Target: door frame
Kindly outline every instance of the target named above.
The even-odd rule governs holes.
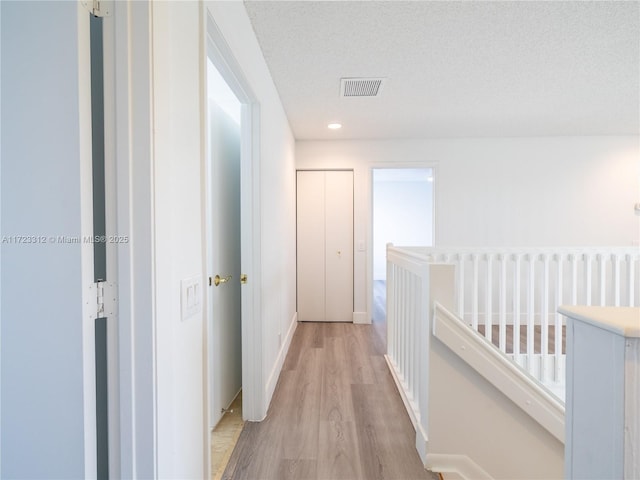
[[[393,162],[392,161],[371,163],[368,167],[367,172],[368,177],[367,181],[368,191],[368,215],[367,244],[369,247],[367,250],[367,267],[368,271],[367,280],[367,309],[370,319],[373,315],[373,287],[374,283],[373,254],[373,237],[374,215],[373,194],[374,196],[373,170],[378,169],[431,169],[433,173],[433,198],[432,213],[433,223],[432,238],[434,246],[438,245],[437,217],[437,207],[436,209],[438,194],[437,184],[438,172],[438,166],[437,162]]]
[[[265,391],[262,387],[262,325],[260,321],[261,303],[261,242],[260,171],[260,105],[232,51],[206,5],[203,5],[203,46],[201,58],[202,98],[207,98],[207,57],[211,60],[218,71],[241,103],[241,202],[241,263],[242,273],[247,275],[248,282],[242,285],[242,366],[243,416],[245,420],[258,421],[263,419]],[[201,109],[203,132],[202,184],[203,226],[203,255],[207,260],[203,265],[203,277],[207,276],[208,252],[206,233],[208,203],[206,183],[208,178],[208,102],[202,102]],[[206,341],[204,358],[205,406],[208,420],[208,388],[209,371],[207,363],[209,356],[209,345]],[[204,426],[206,438],[207,472],[210,464],[210,443],[209,421]],[[208,338],[208,322],[205,322],[204,338]],[[205,304],[205,312],[210,307]]]

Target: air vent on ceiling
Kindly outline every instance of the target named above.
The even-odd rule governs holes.
[[[340,97],[375,97],[380,95],[385,78],[342,78],[341,80]]]

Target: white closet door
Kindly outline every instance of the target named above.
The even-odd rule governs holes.
[[[325,321],[352,321],[353,317],[353,171],[326,171],[325,176]]]
[[[325,284],[324,279],[325,257],[324,225],[325,209],[324,176],[323,172],[299,171],[297,175],[297,301],[298,319],[302,321],[323,321],[325,317]]]
[[[298,320],[303,321],[352,321],[353,315],[353,171],[298,171],[297,176],[297,298]]]

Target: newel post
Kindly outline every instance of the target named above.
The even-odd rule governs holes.
[[[455,309],[455,264],[425,263],[421,269],[422,287],[421,298],[423,302],[419,327],[416,337],[422,344],[418,347],[419,357],[419,407],[420,417],[416,426],[416,448],[424,464],[426,464],[426,458],[428,447],[429,403],[429,364],[430,346],[433,327],[433,318],[434,306],[436,302],[451,310]]]
[[[567,351],[565,473],[565,479],[600,479],[605,478],[640,479],[640,457],[638,453],[640,444],[640,308],[624,307],[560,307],[559,312],[568,317],[567,328]]]

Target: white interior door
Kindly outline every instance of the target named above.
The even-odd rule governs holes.
[[[297,171],[297,300],[298,320],[303,321],[352,321],[353,315],[353,171]]]
[[[353,171],[326,171],[325,176],[325,316],[325,321],[338,321],[345,322],[353,320]]]
[[[305,321],[323,321],[325,317],[325,285],[324,278],[325,256],[324,224],[325,210],[325,201],[324,172],[300,171],[297,174],[297,285],[298,319]]]
[[[241,259],[240,192],[240,124],[214,102],[210,100],[209,115],[210,134],[209,145],[210,158],[209,199],[210,230],[209,239],[209,274],[212,280],[219,279],[218,286],[214,280],[209,287],[210,357],[210,423],[212,428],[222,416],[222,409],[228,407],[242,387],[241,316],[240,263]]]

